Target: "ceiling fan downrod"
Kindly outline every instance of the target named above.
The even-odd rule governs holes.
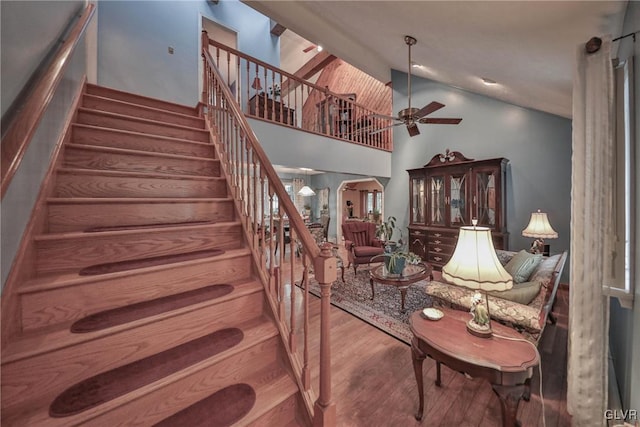
[[[411,46],[416,44],[417,40],[413,37],[406,34],[404,38],[406,44],[408,45],[408,107],[407,111],[411,112],[411,69],[412,65],[411,60]]]

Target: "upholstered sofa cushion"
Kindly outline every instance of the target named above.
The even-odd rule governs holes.
[[[532,287],[521,293],[532,291],[538,286],[538,291],[530,302],[526,304],[489,294],[489,305],[492,318],[511,325],[533,341],[537,340],[544,327],[546,316],[544,309],[546,303],[551,296],[555,283],[553,283],[554,271],[558,270],[558,281],[564,266],[564,261],[560,262],[564,254],[566,262],[566,253],[542,258],[529,277],[529,282],[535,282],[540,285],[528,285],[521,282],[521,286]],[[431,281],[426,288],[426,293],[431,296],[436,304],[445,304],[468,310],[471,306],[471,302],[475,291],[469,289],[438,281]],[[513,252],[497,250],[496,253],[501,263],[505,265],[517,254]]]
[[[355,246],[353,250],[356,257],[372,257],[377,255],[381,255],[384,251],[384,249],[379,247],[369,246]]]
[[[512,276],[514,284],[526,282],[542,258],[542,254],[532,254],[524,250],[521,250],[506,263],[505,270]]]
[[[511,289],[504,291],[500,291],[490,292],[489,294],[494,296],[515,302],[526,305],[530,303],[538,294],[540,290],[541,284],[536,281],[515,283]]]

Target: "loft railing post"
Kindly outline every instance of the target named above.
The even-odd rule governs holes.
[[[315,276],[320,286],[321,294],[321,325],[320,348],[320,378],[319,397],[316,401],[314,407],[314,426],[332,426],[336,425],[336,411],[335,404],[331,399],[331,358],[330,335],[330,306],[331,286],[337,277],[337,266],[331,252],[331,243],[324,243],[321,247],[320,255],[315,259]]]

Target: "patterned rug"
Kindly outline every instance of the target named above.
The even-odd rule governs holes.
[[[364,266],[359,266],[355,276],[352,268],[345,268],[344,276],[345,282],[340,279],[340,271],[338,271],[338,278],[332,287],[331,304],[359,318],[403,342],[410,345],[412,334],[409,327],[408,320],[413,312],[431,306],[431,299],[425,294],[426,281],[417,282],[408,288],[405,303],[405,310],[401,311],[401,298],[400,291],[395,287],[374,282],[375,292],[375,299],[371,300],[372,293],[369,278],[369,270]],[[311,280],[310,293],[320,296],[319,286],[313,278]]]

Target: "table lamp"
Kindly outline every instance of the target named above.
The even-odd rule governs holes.
[[[460,228],[458,239],[453,255],[449,261],[442,269],[442,277],[447,281],[456,285],[484,292],[484,305],[480,293],[474,294],[471,312],[474,316],[467,324],[467,331],[473,335],[483,338],[488,338],[492,336],[489,307],[487,291],[503,291],[512,288],[513,284],[512,277],[506,271],[498,259],[494,248],[490,228],[476,226],[477,220],[473,219],[473,226],[464,226]]]
[[[531,237],[535,239],[531,247],[530,252],[535,253],[542,253],[549,256],[549,245],[544,245],[544,239],[554,238],[558,238],[558,233],[554,230],[550,224],[546,213],[542,212],[538,209],[538,211],[531,214],[530,222],[526,228],[522,231],[522,235],[526,237]]]

